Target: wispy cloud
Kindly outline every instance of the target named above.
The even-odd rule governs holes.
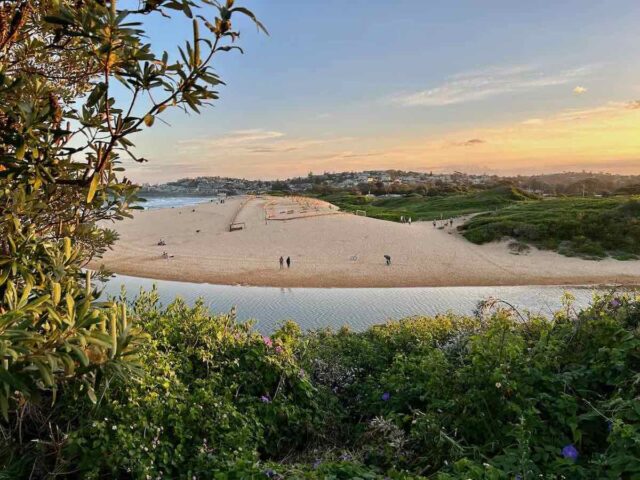
[[[589,90],[585,87],[581,86],[577,86],[573,89],[573,93],[577,95],[581,95],[587,92]]]
[[[178,142],[182,147],[193,148],[209,147],[214,148],[234,147],[246,145],[251,145],[261,141],[268,141],[284,137],[284,133],[277,131],[273,131],[262,129],[249,129],[245,130],[237,130],[221,136],[210,138],[202,137],[202,138],[182,140]]]
[[[220,136],[212,137],[204,137],[182,140],[178,142],[180,149],[185,153],[199,153],[203,155],[220,153],[244,155],[251,154],[258,155],[279,154],[306,150],[313,147],[317,147],[328,144],[334,144],[354,140],[349,137],[315,138],[290,138],[284,132],[264,129],[249,129],[247,130],[236,130]]]
[[[589,65],[547,73],[532,65],[521,65],[523,66],[499,67],[459,74],[451,77],[441,85],[429,89],[395,95],[390,99],[393,104],[406,107],[436,107],[482,100],[504,94],[517,92],[524,93],[537,89],[568,84],[585,77],[595,70],[596,66]]]
[[[473,138],[468,140],[460,142],[455,143],[456,146],[460,146],[469,147],[481,145],[486,143],[486,141],[482,139],[477,138]]]

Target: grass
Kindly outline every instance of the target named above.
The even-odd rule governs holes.
[[[401,216],[410,217],[414,220],[430,220],[451,218],[458,216],[504,208],[515,203],[531,200],[535,198],[516,188],[508,186],[501,186],[488,190],[437,197],[425,197],[414,194],[409,196],[397,197],[369,198],[363,195],[357,195],[349,193],[338,193],[321,196],[320,198],[336,205],[343,210],[349,211],[364,210],[369,217],[393,221],[399,221]]]
[[[554,250],[568,256],[578,256],[591,259],[598,259],[610,256],[620,260],[634,259],[640,257],[640,197],[621,196],[608,198],[567,198],[515,203],[499,210],[474,217],[462,227],[463,235],[472,242],[482,244],[508,237],[545,249]]]

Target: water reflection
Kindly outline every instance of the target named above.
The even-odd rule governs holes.
[[[585,306],[589,303],[594,292],[593,288],[546,286],[391,288],[326,289],[316,288],[286,288],[231,286],[162,281],[118,275],[105,286],[106,295],[118,295],[123,284],[131,298],[141,289],[149,290],[156,284],[162,305],[168,304],[178,295],[191,304],[201,296],[212,312],[227,312],[235,306],[239,320],[255,319],[258,330],[264,333],[270,332],[286,319],[293,319],[304,329],[312,329],[330,326],[337,329],[345,324],[355,330],[363,330],[372,325],[413,315],[434,315],[450,311],[461,314],[472,314],[480,300],[496,297],[509,302],[521,310],[548,315],[562,306],[561,297],[567,291],[575,295],[577,307]]]

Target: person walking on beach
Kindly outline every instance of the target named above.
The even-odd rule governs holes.
[[[287,268],[290,268],[291,262],[290,256],[289,258],[288,256],[286,260]]]
[[[280,270],[281,269],[282,269],[284,265],[284,258],[281,256],[279,259]]]
[[[411,221],[412,221],[410,216],[409,218],[408,216],[408,224],[411,225]]]
[[[433,222],[433,227],[436,228],[437,224],[435,219]]]
[[[386,265],[389,266],[391,263],[391,257],[388,255],[384,255],[385,261],[386,261]]]

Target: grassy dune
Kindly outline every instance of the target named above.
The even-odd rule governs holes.
[[[462,227],[463,235],[470,241],[480,244],[508,237],[545,249],[551,249],[568,256],[578,256],[595,259],[611,256],[618,259],[631,259],[640,257],[640,197],[621,196],[609,198],[566,198],[513,204],[497,211],[476,216]]]
[[[370,217],[394,221],[399,221],[401,216],[410,217],[414,220],[429,220],[452,217],[498,209],[517,203],[535,198],[515,188],[507,186],[502,186],[489,190],[438,197],[425,197],[418,195],[414,195],[403,197],[369,198],[365,196],[348,193],[339,193],[322,196],[321,198],[332,203],[347,211],[365,210]]]

